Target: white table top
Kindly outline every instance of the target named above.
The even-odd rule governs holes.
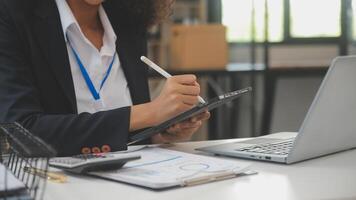
[[[69,176],[68,183],[62,184],[48,182],[44,199],[57,200],[76,200],[80,199],[91,200],[104,199],[143,200],[177,200],[196,199],[209,200],[266,199],[283,200],[316,199],[339,200],[347,200],[356,199],[356,150],[348,151],[290,165],[278,164],[257,161],[243,160],[239,159],[239,161],[252,163],[251,169],[257,171],[258,175],[245,176],[218,182],[190,187],[180,188],[161,191],[154,191],[124,184],[89,177],[75,176]],[[176,144],[168,149],[183,151],[191,153],[205,154],[194,151],[195,148],[227,142],[236,141],[236,140],[228,140],[197,142],[192,142]],[[225,158],[228,159],[237,159],[235,158]]]

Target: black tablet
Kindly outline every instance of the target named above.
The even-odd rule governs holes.
[[[147,139],[155,134],[163,132],[173,125],[181,122],[190,118],[206,111],[209,111],[231,101],[236,99],[241,96],[253,90],[250,86],[247,88],[227,93],[214,98],[203,104],[199,104],[191,109],[182,113],[175,117],[162,123],[159,125],[149,128],[135,135],[130,138],[130,142],[127,144],[130,145],[136,143],[143,140]]]

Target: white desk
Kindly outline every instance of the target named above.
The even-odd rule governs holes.
[[[216,200],[242,200],[246,199],[251,200],[255,199],[292,200],[318,199],[333,200],[347,200],[356,199],[356,150],[352,150],[287,166],[282,164],[277,164],[255,161],[242,161],[252,163],[251,169],[258,171],[259,174],[191,187],[174,189],[159,192],[119,183],[87,177],[69,177],[68,183],[64,184],[59,184],[48,182],[44,199],[53,200],[80,200],[78,199],[89,200],[119,199],[126,200],[185,200],[189,199]],[[222,140],[218,141],[193,142],[178,144],[168,148],[175,150],[198,153],[194,149],[199,147],[222,143],[237,140]]]

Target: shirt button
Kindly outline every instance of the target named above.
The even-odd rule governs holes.
[[[93,147],[92,149],[92,153],[101,153],[101,152],[100,148],[96,147]]]
[[[111,149],[109,145],[104,145],[101,147],[101,151],[104,153],[112,152],[111,151]]]
[[[86,147],[85,147],[81,149],[81,153],[84,154],[90,154],[91,152],[90,148]]]

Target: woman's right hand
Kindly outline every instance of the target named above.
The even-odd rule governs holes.
[[[155,120],[154,125],[160,124],[160,123],[194,107],[198,102],[198,97],[200,93],[200,87],[198,83],[197,84],[197,79],[195,75],[178,75],[180,76],[175,76],[168,78],[159,96],[150,103],[155,112],[154,116]]]
[[[157,125],[167,120],[172,118],[177,115],[194,107],[198,102],[198,97],[200,93],[200,87],[198,83],[195,75],[179,75],[168,78],[159,96],[152,101],[152,102],[135,106],[132,107],[131,112],[130,131],[134,131],[140,129]]]

